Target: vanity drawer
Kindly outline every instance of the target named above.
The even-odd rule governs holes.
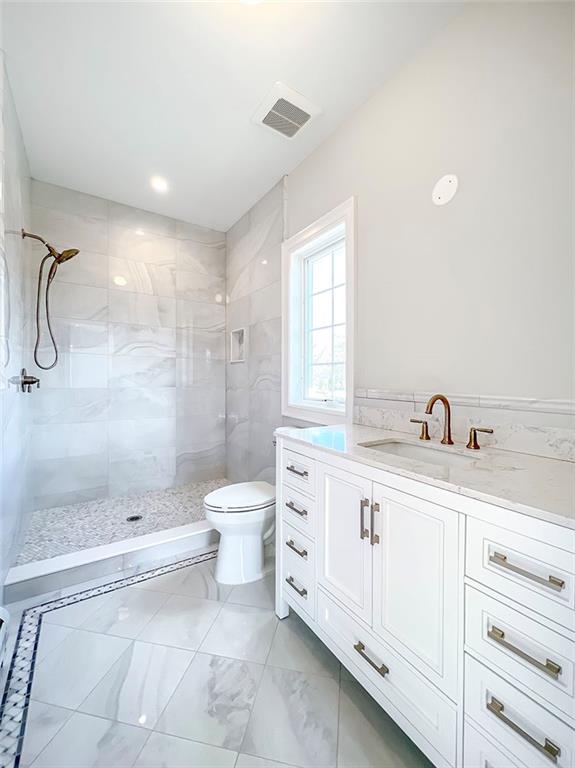
[[[307,535],[313,538],[315,529],[315,501],[311,498],[298,491],[291,489],[288,485],[283,485],[282,490],[282,518]]]
[[[466,574],[496,591],[567,627],[572,629],[575,604],[575,554],[546,543],[474,518],[467,518],[467,539]]]
[[[466,618],[465,637],[466,647],[480,655],[489,663],[503,670],[520,684],[531,690],[538,700],[543,699],[555,706],[570,718],[575,718],[575,694],[574,687],[575,643],[544,625],[524,615],[508,605],[500,602],[469,586],[466,589]]]
[[[282,530],[283,536],[282,567],[282,590],[288,601],[292,601],[314,619],[316,612],[316,598],[315,567],[313,547],[313,543],[293,530],[290,531],[288,526],[284,525]],[[295,546],[298,550],[307,552],[307,557],[301,557],[286,545],[286,541],[293,541]]]
[[[548,768],[553,765],[563,768],[573,768],[575,731],[531,699],[474,659],[466,653],[465,664],[465,712],[511,754],[530,768]]]
[[[291,568],[299,571],[300,574],[305,575],[306,581],[310,584],[315,578],[315,560],[314,543],[294,528],[284,523],[283,528],[282,546],[283,548],[283,558],[289,563]]]
[[[318,625],[348,660],[343,662],[352,670],[357,667],[381,693],[421,734],[450,764],[455,765],[456,755],[456,708],[444,698],[401,657],[380,641],[375,639],[372,634],[320,589],[318,589]]]
[[[285,483],[292,487],[310,495],[315,497],[315,461],[307,457],[285,448],[282,453],[282,467],[283,479]]]
[[[466,720],[464,726],[464,768],[524,768],[519,762],[513,761],[508,757],[497,747],[482,734],[477,730]]]

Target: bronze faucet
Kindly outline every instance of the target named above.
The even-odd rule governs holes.
[[[445,445],[454,445],[451,433],[451,411],[449,402],[446,396],[440,394],[436,394],[429,399],[426,408],[425,413],[429,415],[431,414],[435,403],[440,400],[444,407],[444,434],[441,443]]]

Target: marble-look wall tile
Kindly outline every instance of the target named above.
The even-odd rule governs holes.
[[[109,496],[117,496],[138,493],[148,490],[153,490],[171,487],[175,483],[176,469],[176,455],[175,448],[160,448],[151,450],[137,449],[118,459],[111,459],[109,466]]]
[[[175,330],[171,328],[150,327],[142,325],[134,325],[110,323],[110,353],[114,355],[130,355],[152,357],[166,357],[175,356],[176,338]]]
[[[111,421],[108,426],[109,452],[110,458],[115,459],[121,458],[127,454],[137,449],[148,450],[176,447],[176,418],[171,418],[152,418],[131,420]]]
[[[28,364],[28,372],[41,380],[42,389],[93,388],[103,389],[108,386],[108,355],[83,354],[60,352],[57,366],[48,371],[39,368],[33,363]]]
[[[227,477],[234,482],[256,479],[264,479],[275,484],[275,451],[272,440],[274,429],[283,423],[281,412],[281,244],[283,236],[283,184],[278,184],[227,233],[227,355],[226,401]],[[235,328],[248,328],[247,362],[230,364],[229,359],[229,333]]]
[[[179,240],[177,247],[177,268],[183,270],[212,275],[216,277],[225,278],[226,262],[226,257],[225,242],[221,241],[211,244],[202,243],[191,240]]]
[[[116,226],[111,226],[109,235],[110,241],[110,256],[117,258],[124,259],[150,264],[176,267],[177,242],[175,238],[160,235],[140,229],[134,229]]]
[[[226,323],[226,312],[224,304],[220,304],[192,301],[177,299],[177,323],[178,327],[217,332],[224,332]]]
[[[106,450],[102,453],[79,456],[69,456],[58,466],[53,459],[35,459],[31,461],[31,475],[32,491],[35,496],[40,496],[78,491],[106,485],[108,481],[108,454]]]
[[[73,423],[57,424],[34,424],[31,429],[31,458],[35,460],[49,460],[90,455],[103,454],[108,450],[108,424],[104,421],[98,422]]]
[[[134,324],[156,327],[174,328],[176,324],[176,300],[172,298],[153,296],[145,294],[127,292],[116,290],[110,290],[109,305],[109,318],[112,323],[119,323]]]
[[[204,356],[180,358],[176,359],[176,378],[177,386],[181,388],[195,387],[214,388],[225,393],[225,361],[221,359],[214,359]]]
[[[177,337],[176,350],[177,357],[201,357],[212,360],[216,359],[225,360],[225,338],[224,333],[200,330],[196,330],[191,328],[178,328],[176,332]]]
[[[109,257],[109,284],[111,288],[152,295],[175,297],[176,293],[176,271],[174,267],[170,266],[143,263],[123,258]]]
[[[31,402],[33,422],[35,424],[50,424],[79,423],[107,420],[109,411],[108,389],[84,388],[86,389],[41,389],[34,392],[34,396]]]
[[[176,293],[178,298],[193,301],[207,302],[221,304],[224,302],[225,292],[225,282],[224,278],[204,273],[194,272],[183,270],[178,270],[176,274]]]
[[[143,387],[176,387],[176,360],[172,357],[155,357],[120,355],[116,355],[109,358],[109,388]]]
[[[95,354],[108,354],[108,324],[104,322],[87,321],[64,318],[53,318],[52,325],[55,339],[60,353]],[[51,362],[53,358],[53,348],[49,336],[43,330],[39,347],[41,355],[41,362]],[[29,338],[33,341],[35,334],[30,324],[30,333]]]
[[[106,288],[78,285],[72,285],[59,282],[56,276],[50,292],[50,303],[51,313],[53,317],[95,321],[106,321],[108,317],[108,292]],[[57,274],[64,270],[65,263]]]
[[[32,220],[37,231],[56,248],[75,248],[100,253],[106,253],[108,245],[108,229],[107,222],[99,218],[67,212],[62,210],[44,208],[40,206],[32,206]]]
[[[107,219],[108,213],[108,202],[104,199],[40,181],[34,181],[31,188],[31,200],[33,205],[39,206],[50,209],[92,218]]]
[[[153,213],[115,202],[109,202],[109,220],[111,225],[134,229],[140,229],[146,232],[172,237],[176,236],[177,221],[159,214]]]
[[[176,403],[175,388],[170,387],[146,388],[121,388],[109,390],[109,407],[108,416],[110,421],[119,420],[134,420],[164,418],[174,417],[176,412]]]

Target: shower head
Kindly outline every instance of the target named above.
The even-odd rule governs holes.
[[[74,248],[64,250],[60,253],[41,236],[27,232],[23,228],[21,232],[23,240],[26,237],[37,240],[44,244],[48,251],[58,265],[76,256],[80,251]]]
[[[72,248],[63,251],[55,257],[57,263],[60,264],[74,257],[79,253],[79,249]]]

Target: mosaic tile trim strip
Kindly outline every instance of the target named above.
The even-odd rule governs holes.
[[[20,624],[15,648],[2,701],[0,705],[0,768],[18,768],[22,750],[26,725],[27,712],[30,700],[37,651],[43,615],[54,610],[148,580],[155,577],[207,561],[216,557],[217,549],[209,552],[102,585],[31,607],[24,612]]]

